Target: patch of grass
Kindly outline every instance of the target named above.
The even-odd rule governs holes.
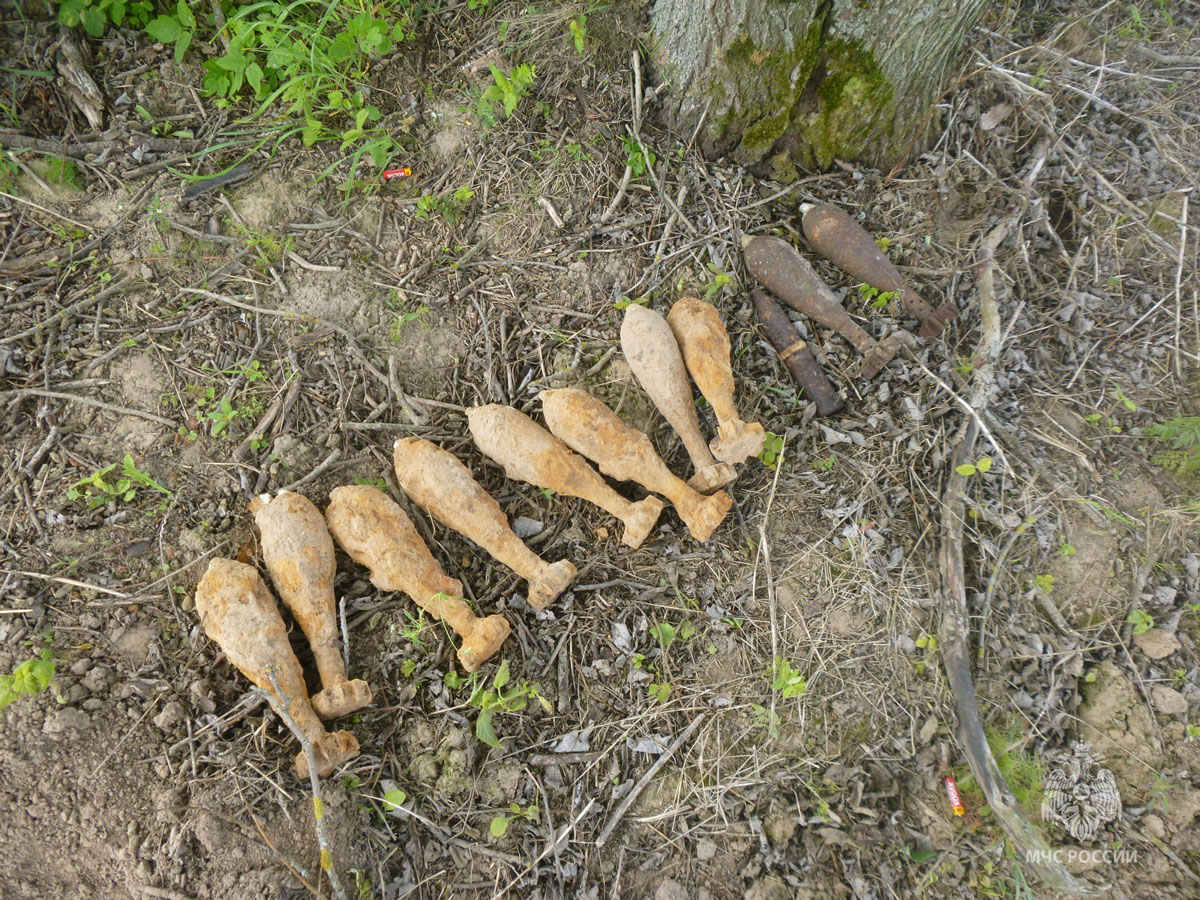
[[[79,178],[79,171],[75,161],[69,158],[48,157],[46,163],[45,178],[48,183],[68,188],[74,190],[78,190],[82,187]]]
[[[1200,416],[1177,417],[1165,422],[1150,426],[1146,430],[1146,434],[1165,444],[1169,444],[1171,448],[1151,457],[1152,462],[1178,475],[1194,475],[1200,472]]]
[[[1013,719],[1008,719],[994,726],[985,728],[985,736],[999,770],[1020,806],[1031,819],[1039,818],[1044,791],[1043,787],[1044,771],[1041,760],[1022,749],[1026,743],[1022,723]],[[984,796],[968,766],[954,768],[960,794],[971,799],[982,815],[990,815]]]
[[[222,35],[229,40],[224,54],[204,61],[203,92],[225,108],[246,97],[256,104],[255,116],[278,104],[301,124],[284,128],[285,136],[298,132],[307,146],[325,140],[340,140],[340,150],[347,151],[355,169],[364,153],[380,168],[401,147],[390,131],[377,126],[382,114],[360,85],[370,82],[370,69],[398,44],[416,36],[407,0],[383,0],[372,5],[361,1],[334,3],[306,0],[283,3],[269,1],[244,4],[226,1],[221,3],[226,22]],[[148,35],[173,47],[178,62],[204,28],[184,0],[178,0],[176,7],[145,24]]]

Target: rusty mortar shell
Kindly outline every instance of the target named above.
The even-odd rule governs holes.
[[[858,222],[840,208],[827,204],[801,204],[803,232],[814,250],[847,273],[880,291],[898,292],[900,305],[923,323],[918,333],[923,338],[936,336],[958,313],[957,308],[949,304],[936,309],[907,284],[905,279]]]
[[[878,342],[856,323],[812,267],[793,246],[780,238],[761,235],[743,238],[743,253],[748,271],[775,297],[821,324],[838,331],[864,356],[861,375],[869,379],[875,376],[898,351],[899,345],[891,339]]]

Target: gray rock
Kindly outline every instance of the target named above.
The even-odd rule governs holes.
[[[153,720],[154,724],[161,730],[165,732],[170,731],[177,725],[183,721],[185,717],[185,712],[182,705],[176,701],[171,701],[166,704],[162,710]]]
[[[53,712],[46,717],[42,729],[43,733],[54,738],[58,738],[68,734],[82,732],[88,730],[92,723],[90,717],[80,709],[73,707],[67,707]]]

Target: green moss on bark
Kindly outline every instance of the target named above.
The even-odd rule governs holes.
[[[877,65],[871,52],[859,42],[822,40],[822,27],[814,22],[803,40],[790,47],[762,47],[744,33],[731,43],[724,55],[722,77],[713,80],[713,101],[727,110],[713,122],[713,146],[745,166],[766,165],[775,177],[786,176],[794,164],[808,169],[829,167],[835,158],[861,158],[867,146],[885,146],[892,136],[894,89]],[[737,102],[725,103],[727,86],[738,87]]]

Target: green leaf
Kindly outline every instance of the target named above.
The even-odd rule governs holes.
[[[977,467],[973,464],[968,463],[957,466],[955,470],[957,473],[963,476],[968,477],[977,473]]]
[[[245,73],[246,80],[250,87],[256,91],[258,90],[264,76],[262,68],[256,63],[251,62],[247,67]]]
[[[196,27],[196,19],[188,3],[183,0],[178,0],[177,5],[177,16],[180,23],[186,28],[193,29]]]
[[[148,23],[145,30],[155,40],[164,43],[172,43],[178,38],[182,30],[179,21],[171,16],[160,15]]]
[[[651,630],[651,634],[663,645],[664,649],[669,647],[674,642],[677,632],[674,626],[666,622],[662,622],[655,625]]]
[[[937,856],[937,851],[906,847],[905,852],[914,863],[920,864],[929,861]]]
[[[79,23],[83,6],[82,0],[63,0],[59,8],[59,22],[68,27],[73,27]]]
[[[389,811],[400,808],[406,799],[406,795],[404,791],[397,789],[393,789],[384,794],[382,801],[385,811]]]
[[[511,822],[511,817],[500,815],[492,819],[489,828],[491,835],[497,838],[503,837],[506,833]]]
[[[82,18],[82,24],[84,28],[91,36],[99,38],[103,36],[107,23],[107,18],[102,10],[96,7],[89,7],[83,11]]]
[[[985,456],[977,461],[976,466],[980,473],[985,473],[989,471],[992,466],[992,458],[989,456]]]
[[[510,681],[511,675],[508,660],[504,659],[501,663],[494,678],[493,687],[497,690],[501,689]]]
[[[501,745],[492,726],[492,712],[485,708],[481,709],[476,721],[475,733],[477,738],[482,742],[492,747],[499,748]]]

